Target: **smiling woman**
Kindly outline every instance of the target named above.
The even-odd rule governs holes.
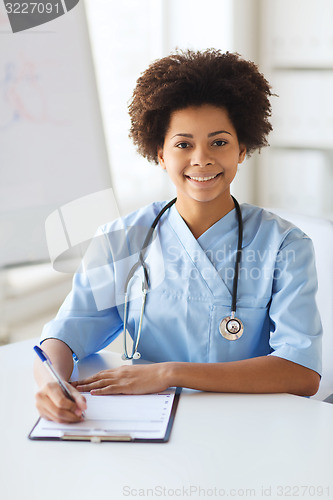
[[[158,151],[158,157],[160,164],[168,173],[177,190],[177,200],[176,205],[179,212],[197,238],[224,215],[234,208],[234,204],[230,194],[230,185],[236,174],[238,164],[244,160],[246,152],[246,147],[239,144],[236,131],[225,109],[208,104],[197,107],[190,107],[176,111],[171,114],[170,121],[163,145]],[[200,210],[201,202],[205,202],[204,211]]]
[[[230,185],[236,174],[238,165],[254,151],[267,145],[267,135],[272,129],[269,119],[271,110],[269,99],[271,95],[269,84],[254,63],[244,60],[236,54],[209,50],[204,52],[189,51],[176,53],[152,63],[138,80],[129,109],[131,120],[130,135],[140,154],[152,162],[159,163],[168,173],[177,190],[177,208],[195,236],[199,236],[220,218],[234,208],[230,196]],[[212,202],[203,206],[190,203],[187,194],[190,190],[194,200]],[[206,177],[220,175],[210,180],[204,179],[202,172],[204,168]]]
[[[209,391],[262,393],[285,392],[302,395],[312,395],[317,391],[321,372],[321,325],[315,301],[316,277],[312,244],[308,237],[293,225],[258,207],[239,203],[231,196],[230,187],[239,165],[247,155],[267,144],[267,135],[270,130],[270,86],[253,62],[244,61],[239,55],[212,50],[202,52],[178,52],[153,63],[138,80],[129,108],[131,121],[131,136],[142,155],[165,169],[177,192],[177,198],[168,203],[156,202],[100,228],[101,249],[94,254],[92,264],[85,258],[85,270],[75,276],[72,290],[55,319],[45,326],[41,341],[56,370],[68,381],[73,365],[72,355],[80,359],[105,347],[122,332],[128,331],[134,342],[133,359],[137,347],[143,359],[156,363],[103,371],[67,387],[77,403],[69,403],[36,362],[36,377],[41,388],[37,395],[37,406],[42,416],[55,420],[72,422],[80,419],[84,405],[79,392],[91,391],[95,394],[138,394],[161,391],[171,385]],[[146,227],[146,236],[139,249],[133,228]],[[113,237],[123,231],[124,238]]]

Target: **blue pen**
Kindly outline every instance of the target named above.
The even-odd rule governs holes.
[[[45,352],[39,347],[38,346],[34,346],[34,348],[33,348],[41,360],[45,365],[51,374],[57,382],[61,388],[65,396],[72,401],[75,402],[75,400],[60,377],[54,368],[49,358]]]

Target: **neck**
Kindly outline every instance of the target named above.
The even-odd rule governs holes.
[[[198,201],[190,199],[177,198],[176,206],[179,213],[184,220],[194,236],[197,239],[214,224],[228,213],[236,207],[230,193],[224,200],[218,199],[206,202]]]

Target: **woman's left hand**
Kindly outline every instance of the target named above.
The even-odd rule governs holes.
[[[123,366],[113,369],[101,371],[90,377],[76,382],[71,383],[79,392],[89,392],[94,395],[121,394],[146,394],[159,392],[167,389],[171,385],[169,376],[171,363],[158,363],[146,365],[135,365]]]

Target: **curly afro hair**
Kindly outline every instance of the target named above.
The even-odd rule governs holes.
[[[130,136],[142,156],[158,164],[157,149],[163,146],[171,115],[175,111],[191,106],[209,104],[226,109],[230,119],[236,129],[239,143],[246,146],[248,156],[255,150],[268,145],[266,137],[272,129],[269,119],[271,115],[271,106],[268,98],[273,95],[269,84],[253,62],[242,59],[238,54],[211,49],[204,51],[180,51],[156,61],[138,78],[129,107],[129,113],[131,120]]]

